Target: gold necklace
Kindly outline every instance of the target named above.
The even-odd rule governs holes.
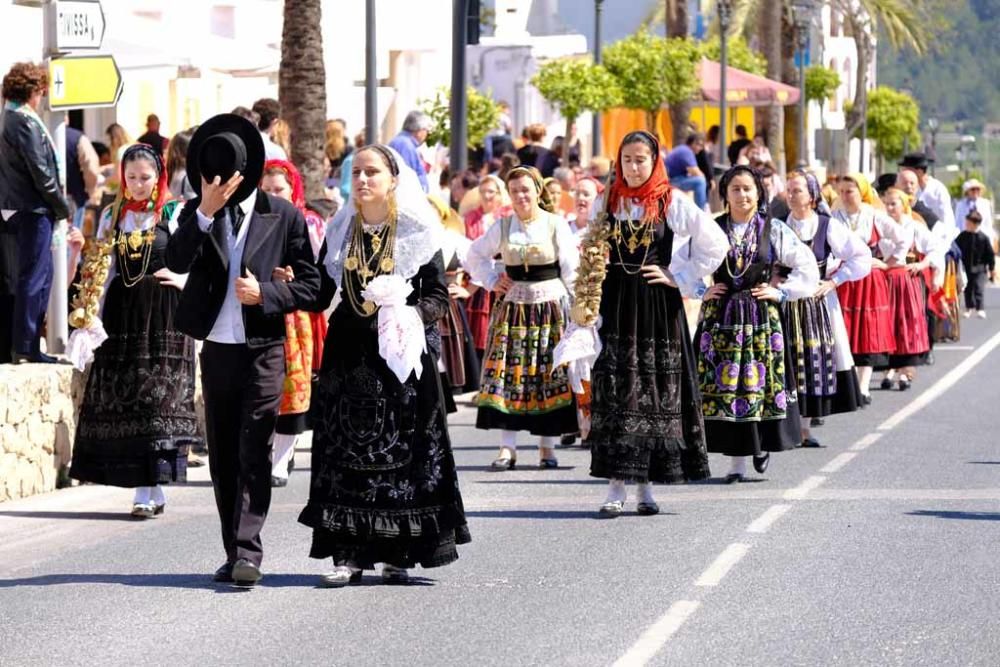
[[[130,232],[118,229],[115,242],[121,262],[122,272],[122,280],[126,287],[132,287],[144,278],[151,260],[153,244],[155,237],[155,226],[145,231],[138,227]],[[137,275],[132,274],[129,268],[129,260],[141,260],[141,268]]]
[[[380,232],[365,231],[363,219],[359,212],[359,217],[352,220],[354,227],[352,238],[344,264],[345,274],[345,291],[353,309],[359,316],[370,317],[378,310],[374,302],[362,299],[361,294],[375,276],[391,273],[395,267],[394,259],[396,236],[396,224],[392,221],[388,222]],[[365,246],[365,234],[371,237],[372,253],[370,257]],[[379,241],[376,249],[376,237]]]
[[[631,237],[627,243],[630,251],[634,253],[636,248],[641,244],[645,247],[643,258],[635,271],[630,271],[626,266],[634,266],[625,262],[621,254],[621,245],[620,241],[623,237],[620,220],[616,220],[615,228],[610,237],[616,240],[614,244],[622,270],[627,275],[635,276],[645,267],[653,238],[653,221],[641,223],[638,228],[634,227],[631,220],[627,221],[630,229]],[[642,242],[637,242],[638,232],[642,232]]]

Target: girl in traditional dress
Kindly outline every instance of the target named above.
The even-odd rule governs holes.
[[[575,235],[582,240],[588,229],[590,221],[594,218],[595,204],[599,196],[603,195],[605,189],[604,185],[590,176],[578,179],[573,195],[574,206],[568,220]]]
[[[96,236],[88,242],[79,291],[70,320],[76,328],[69,340],[69,355],[79,370],[93,357],[78,421],[70,476],[77,480],[136,489],[131,512],[135,518],[149,518],[164,512],[166,500],[161,484],[186,481],[188,448],[202,442],[194,406],[194,342],[174,327],[174,315],[185,278],[165,269],[165,255],[168,238],[176,229],[177,202],[166,203],[167,177],[160,150],[138,143],[125,150],[120,163],[120,187],[114,203],[103,211]]]
[[[863,405],[871,404],[870,385],[874,367],[885,367],[888,363],[888,356],[896,348],[892,331],[888,284],[886,276],[887,266],[882,257],[894,255],[909,248],[901,226],[896,224],[877,207],[882,205],[864,174],[855,173],[841,177],[839,184],[839,197],[834,217],[843,223],[869,247],[872,257],[870,274],[859,280],[843,283],[837,289],[853,354]]]
[[[934,288],[933,271],[944,271],[944,245],[928,228],[922,220],[916,220],[910,206],[910,196],[897,188],[889,188],[883,197],[886,213],[901,229],[901,244],[880,240],[880,249],[888,267],[889,309],[891,314],[894,349],[888,360],[888,370],[881,384],[882,389],[890,389],[898,372],[898,386],[901,391],[909,388],[915,376],[915,367],[926,363],[926,354],[931,348],[931,334],[926,313],[926,294]]]
[[[507,186],[514,208],[513,214],[498,220],[468,251],[467,266],[474,280],[499,295],[491,322],[490,337],[483,363],[482,384],[478,398],[477,429],[501,429],[501,450],[491,466],[496,470],[512,469],[517,462],[516,443],[517,432],[526,431],[539,437],[539,467],[554,468],[559,464],[553,451],[561,436],[578,430],[574,398],[563,368],[553,368],[551,355],[564,333],[568,314],[569,299],[579,260],[576,240],[565,221],[551,212],[552,207],[537,170],[520,166],[508,173]],[[492,259],[500,254],[502,266]]]
[[[732,457],[727,483],[745,480],[747,457],[753,456],[755,469],[763,474],[768,466],[770,453],[794,448],[801,442],[801,428],[791,361],[785,341],[779,305],[790,300],[813,297],[817,289],[819,274],[815,256],[783,222],[766,217],[766,189],[759,173],[747,166],[734,166],[720,180],[720,192],[724,195],[727,211],[716,220],[729,239],[729,249],[721,268],[714,273],[714,284],[705,291],[697,336],[699,373],[708,450]],[[779,264],[790,272],[778,288],[771,284],[774,268]]]
[[[819,184],[814,175],[799,170],[788,175],[786,183],[786,198],[791,211],[785,222],[812,251],[819,268],[820,280],[815,297],[789,301],[785,304],[786,342],[791,354],[801,416],[811,418],[811,426],[820,426],[824,417],[833,414],[856,411],[861,405],[861,396],[846,329],[836,290],[839,285],[864,278],[871,270],[871,255],[866,245],[840,221],[819,212],[822,197]],[[819,447],[820,443],[803,424],[802,445],[806,447]]]
[[[505,184],[496,175],[486,175],[480,183],[478,189],[480,200],[479,206],[465,215],[466,236],[472,241],[479,239],[497,220],[512,214]],[[489,336],[490,313],[492,309],[493,295],[489,289],[482,289],[473,293],[468,301],[468,317],[475,348],[480,359],[483,359]]]
[[[338,291],[342,297],[330,319],[328,337],[337,343],[325,348],[316,395],[317,406],[312,448],[311,498],[298,520],[313,529],[311,558],[333,558],[334,570],[320,579],[324,586],[340,586],[360,581],[362,571],[383,562],[382,579],[388,584],[408,581],[407,568],[443,566],[457,559],[457,545],[470,541],[450,441],[436,362],[426,342],[450,307],[441,252],[440,223],[415,174],[391,148],[373,144],[355,151],[352,167],[352,195],[346,206],[337,214],[327,230],[322,290],[314,310],[325,311]]]
[[[294,467],[295,446],[298,436],[307,430],[307,415],[310,405],[313,371],[318,369],[327,332],[327,323],[322,314],[297,311],[285,315],[286,336],[284,345],[286,368],[284,387],[272,450],[271,487],[287,486],[289,474]],[[267,160],[260,184],[260,190],[291,202],[303,213],[315,260],[319,255],[326,229],[326,223],[320,215],[306,208],[303,182],[298,169],[287,160]],[[294,279],[289,266],[275,271],[276,277],[289,280]]]
[[[637,510],[640,515],[656,515],[660,510],[651,492],[651,483],[676,483],[710,476],[694,355],[679,285],[692,290],[721,263],[728,249],[726,237],[717,224],[686,196],[673,196],[656,138],[648,132],[632,132],[623,139],[615,166],[616,176],[607,199],[608,216],[597,219],[582,244],[581,270],[576,287],[575,327],[597,327],[596,316],[600,314],[599,336],[601,347],[592,371],[592,421],[588,441],[592,455],[590,475],[609,480],[608,494],[599,514],[614,518],[622,513],[626,496],[625,482],[637,482]],[[592,273],[604,271],[605,254],[611,258],[604,278],[594,280]]]
[[[449,291],[450,305],[448,314],[440,321],[442,378],[449,412],[458,411],[452,396],[452,392],[468,392],[478,389],[480,369],[479,358],[474,345],[469,327],[466,309],[469,298],[478,288],[469,281],[464,265],[470,242],[464,233],[464,224],[455,211],[448,207],[444,201],[435,195],[428,195],[428,200],[438,214],[444,228],[442,236],[442,255],[446,270],[445,276]]]

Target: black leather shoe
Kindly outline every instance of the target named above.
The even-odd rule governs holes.
[[[898,383],[899,389],[900,391],[904,391],[908,390],[911,386],[911,381],[901,378]]]
[[[288,486],[288,478],[282,478],[271,475],[271,488],[280,488]]]
[[[598,514],[600,518],[615,518],[619,516],[623,513],[624,501],[606,501],[600,508]]]
[[[810,427],[822,427],[825,423],[825,419],[818,417],[813,417],[810,422]]]
[[[882,390],[891,390],[893,384],[892,380],[888,378],[884,378],[881,382],[880,386]]]
[[[823,447],[818,440],[812,437],[808,437],[803,440],[801,444],[802,448],[818,448]]]
[[[233,565],[229,562],[225,563],[217,569],[213,576],[213,581],[221,583],[233,583],[232,571]]]
[[[232,576],[233,582],[236,586],[249,588],[255,586],[263,576],[258,566],[246,559],[238,559],[232,566]]]
[[[654,502],[639,502],[637,505],[637,514],[644,516],[650,516],[658,514],[660,511],[658,504]]]
[[[576,443],[577,435],[575,434],[571,434],[569,435],[563,435],[560,440],[560,446],[567,447],[572,446]]]
[[[555,458],[542,458],[539,462],[539,468],[544,469],[551,469],[558,468],[558,460]]]
[[[737,473],[731,473],[725,477],[724,482],[726,484],[741,483],[745,481],[745,476],[741,474]]]
[[[863,394],[861,399],[862,401],[862,407],[867,406],[872,404],[872,397],[869,395],[865,395]]]
[[[760,456],[753,456],[753,466],[756,471],[761,474],[765,473],[769,466],[770,456],[770,452],[766,452]]]

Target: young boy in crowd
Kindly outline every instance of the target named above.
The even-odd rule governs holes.
[[[984,291],[987,274],[992,282],[995,277],[995,256],[989,237],[981,230],[982,216],[974,209],[965,217],[965,230],[957,237],[956,242],[962,253],[962,260],[968,281],[964,291],[966,309],[964,315],[967,319],[975,311],[978,317],[982,319],[986,318],[984,307]]]

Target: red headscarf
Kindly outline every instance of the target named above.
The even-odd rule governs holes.
[[[159,213],[165,204],[168,187],[168,178],[161,153],[148,144],[137,143],[131,145],[125,150],[120,164],[119,183],[119,193],[116,201],[117,207],[116,218],[126,211],[141,212],[153,210]],[[157,183],[150,198],[142,200],[136,200],[124,197],[127,190],[125,174],[126,165],[137,159],[144,159],[153,163],[157,173]]]
[[[633,200],[644,209],[643,221],[647,222],[657,219],[660,214],[659,201],[666,207],[670,205],[671,197],[671,189],[663,158],[660,154],[659,142],[653,135],[645,131],[631,132],[625,137],[620,145],[615,166],[615,180],[612,186],[609,201],[610,211],[616,213],[622,201],[627,198]],[[649,179],[639,187],[634,188],[627,185],[622,170],[622,151],[625,145],[636,143],[637,138],[640,142],[650,146],[652,150],[653,170]]]
[[[292,190],[292,204],[301,211],[305,211],[305,197],[303,181],[300,173],[296,167],[290,162],[286,160],[274,159],[266,161],[264,166],[263,177],[280,170],[285,176]]]

